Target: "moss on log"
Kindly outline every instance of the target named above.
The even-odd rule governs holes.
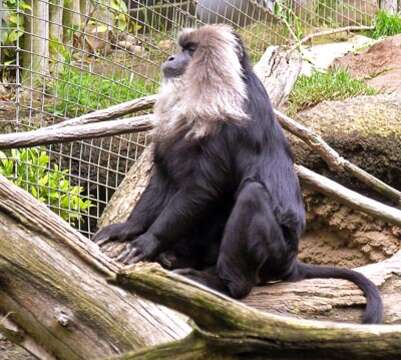
[[[401,176],[401,95],[397,94],[390,95],[362,96],[353,98],[343,101],[332,101],[324,102],[298,115],[297,120],[304,125],[316,131],[335,149],[342,155],[355,164],[397,189],[401,191],[401,184],[399,180]],[[335,179],[348,187],[362,191],[373,196],[377,196],[366,186],[345,174],[336,175],[330,172],[325,164],[317,154],[301,141],[292,136],[290,136],[297,162],[311,169],[316,170]]]
[[[15,325],[16,332],[23,338],[18,342],[32,353],[41,358],[73,360],[74,359],[92,359],[119,354],[128,351],[181,338],[189,332],[190,328],[182,316],[171,311],[139,298],[107,283],[106,278],[113,276],[120,267],[105,257],[94,244],[73,229],[45,206],[37,201],[29,194],[0,176],[0,311],[3,316],[8,315],[6,320]]]
[[[215,353],[211,358],[217,358],[219,353],[236,356],[266,355],[275,358],[298,359],[302,358],[315,359],[374,359],[396,360],[401,356],[401,325],[358,325],[295,319],[261,312],[208,289],[185,278],[166,271],[153,264],[140,264],[127,268],[118,274],[115,282],[128,290],[136,292],[153,301],[157,301],[191,317],[201,333],[199,337],[204,340]],[[160,346],[143,353],[142,359],[152,359],[151,355],[155,351],[160,351]],[[177,359],[188,359],[184,355],[170,352],[171,356]],[[140,359],[134,355],[132,359]]]

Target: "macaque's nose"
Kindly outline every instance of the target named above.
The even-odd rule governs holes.
[[[171,56],[166,60],[170,61],[174,61],[175,58],[173,54],[172,56]]]

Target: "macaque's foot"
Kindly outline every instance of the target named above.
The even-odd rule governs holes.
[[[135,235],[131,230],[129,224],[125,223],[120,223],[118,224],[113,224],[105,227],[99,230],[94,236],[92,240],[100,246],[108,242],[114,241],[123,242],[132,240]]]
[[[178,264],[180,263],[179,259],[174,252],[170,251],[166,251],[160,254],[159,255],[155,260],[157,262],[164,268],[168,270],[171,270],[179,268]]]
[[[196,259],[190,257],[177,255],[174,251],[168,250],[161,253],[156,257],[155,261],[159,263],[162,267],[168,270],[180,269],[194,267],[196,266]]]
[[[126,250],[118,256],[116,260],[121,262],[127,265],[138,263],[136,262],[151,260],[155,258],[159,252],[160,247],[160,243],[155,236],[145,233],[133,241],[128,244]]]

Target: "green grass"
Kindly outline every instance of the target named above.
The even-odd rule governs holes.
[[[131,79],[127,78],[107,78],[100,75],[75,69],[70,68],[63,71],[51,86],[50,93],[56,97],[55,103],[50,106],[48,110],[53,113],[60,116],[74,117],[94,110],[108,107],[126,101],[155,93],[157,89],[157,85],[151,81],[136,77]]]
[[[375,39],[387,36],[392,36],[401,33],[401,14],[390,14],[382,10],[377,13],[375,20],[375,28],[370,35]]]
[[[293,114],[315,105],[326,100],[341,100],[359,95],[373,95],[378,92],[360,80],[352,79],[350,75],[346,70],[336,69],[325,73],[316,71],[309,77],[303,75],[299,77],[289,97],[289,104],[288,113]]]

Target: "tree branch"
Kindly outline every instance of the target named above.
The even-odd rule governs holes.
[[[108,108],[95,111],[81,116],[73,119],[66,120],[57,124],[47,127],[47,129],[58,129],[69,126],[82,125],[113,119],[124,116],[125,115],[134,113],[152,108],[157,99],[158,95],[156,94],[132,100],[116,105],[114,105]]]
[[[301,39],[297,44],[292,47],[296,49],[300,45],[304,44],[315,38],[327,36],[342,32],[363,31],[372,30],[376,27],[374,26],[359,25],[356,25],[352,26],[348,26],[340,28],[332,29],[327,30],[310,34]]]
[[[351,357],[355,359],[391,359],[401,355],[401,325],[371,325],[371,326],[302,320],[260,312],[206,288],[185,278],[166,271],[154,264],[139,264],[119,272],[114,281],[129,291],[133,291],[150,300],[163,304],[190,316],[201,330],[207,333],[214,334],[207,339],[215,348],[221,346],[227,353],[238,354],[248,352],[271,355],[279,353],[298,360],[300,355],[314,357],[323,356],[327,359],[346,359]],[[178,359],[186,358],[179,355]]]
[[[362,182],[394,202],[398,205],[401,205],[401,192],[395,189],[347,160],[341,156],[323,140],[319,134],[301,124],[277,110],[274,110],[275,115],[283,128],[302,140],[311,148],[317,152],[332,170],[339,172],[347,171]]]
[[[27,147],[43,145],[69,142],[77,140],[90,139],[117,135],[122,134],[146,131],[151,129],[152,119],[153,115],[142,115],[142,116],[110,121],[103,121],[96,123],[87,123],[83,125],[68,125],[57,127],[47,127],[32,131],[6,134],[0,135],[0,149]]]
[[[361,211],[388,222],[401,226],[401,210],[386,205],[382,203],[364,196],[341,185],[300,165],[296,165],[295,167],[299,177],[300,177],[302,183],[317,191],[337,200],[342,203],[354,209]]]

